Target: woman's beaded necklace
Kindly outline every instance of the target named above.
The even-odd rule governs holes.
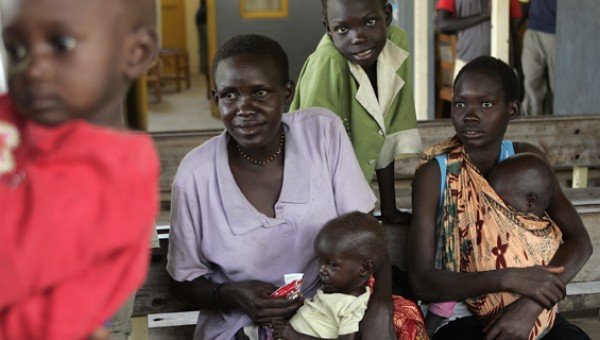
[[[236,146],[238,151],[243,158],[248,161],[257,165],[261,166],[267,164],[271,162],[282,152],[284,145],[285,139],[285,135],[283,131],[281,131],[280,138],[280,140],[278,148],[272,156],[265,160],[257,160],[249,156],[245,153],[242,150],[240,144],[236,142]]]

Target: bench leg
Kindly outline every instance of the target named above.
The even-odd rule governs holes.
[[[186,88],[190,89],[191,85],[189,61],[189,57],[187,53],[187,51],[184,56],[184,63],[185,65],[183,70],[186,84]]]
[[[180,60],[179,56],[177,56],[173,59],[175,59],[175,70],[176,84],[176,88],[177,92],[180,92],[181,90],[181,84],[180,86],[181,79],[180,69],[181,70],[180,64]]]
[[[588,168],[586,167],[573,167],[572,188],[587,188],[588,182]]]

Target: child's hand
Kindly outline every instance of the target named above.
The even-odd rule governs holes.
[[[97,329],[93,332],[93,334],[87,339],[90,340],[109,340],[111,337],[110,331],[106,328],[105,327],[101,327]]]
[[[289,323],[290,322],[279,322],[274,324],[272,328],[273,338],[276,339],[280,339],[284,340],[289,339],[293,339],[297,338],[298,333],[293,329]]]

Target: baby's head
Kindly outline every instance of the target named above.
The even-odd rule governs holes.
[[[392,22],[392,7],[386,0],[322,0],[323,21],[327,32],[331,37],[336,48],[351,62],[365,68],[373,67],[387,40],[387,28]]]
[[[488,177],[488,182],[505,202],[519,212],[530,213],[534,214],[538,216],[543,216],[549,205],[552,193],[558,184],[555,178],[553,170],[547,162],[541,157],[532,153],[520,153],[506,159],[495,166],[491,171]]]
[[[3,18],[3,37],[7,52],[9,92],[19,112],[24,116],[44,125],[57,125],[74,119],[83,119],[99,125],[122,126],[121,107],[130,83],[143,74],[156,56],[157,42],[155,0],[16,0],[12,8]]]
[[[387,240],[385,232],[379,222],[373,217],[367,214],[359,212],[353,212],[338,217],[328,222],[317,235],[314,244],[314,249],[320,263],[320,273],[324,293],[341,293],[357,295],[364,293],[364,284],[379,266],[387,255]]]

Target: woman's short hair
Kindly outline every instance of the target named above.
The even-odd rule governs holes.
[[[282,84],[288,83],[289,79],[289,64],[287,55],[279,43],[272,39],[265,36],[254,34],[242,34],[234,37],[224,43],[218,50],[215,55],[212,66],[212,75],[215,80],[215,72],[220,61],[232,57],[245,54],[258,55],[269,57],[275,62],[276,66],[279,71]]]
[[[511,102],[519,100],[520,87],[516,72],[515,70],[503,61],[497,58],[489,56],[479,56],[466,64],[459,72],[455,79],[454,86],[455,86],[464,73],[482,73],[499,80],[503,89],[506,102]]]

